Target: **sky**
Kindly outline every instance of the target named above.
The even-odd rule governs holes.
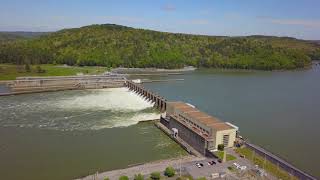
[[[118,24],[138,28],[170,32],[211,35],[228,36],[263,35],[286,36],[295,37],[301,39],[305,39],[320,40],[320,0],[174,0],[64,0],[0,0],[0,31],[55,31],[66,28],[72,28],[95,24],[107,24],[105,23]]]

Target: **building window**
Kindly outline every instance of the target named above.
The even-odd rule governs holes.
[[[229,135],[223,135],[223,143],[225,147],[228,147],[229,141]]]

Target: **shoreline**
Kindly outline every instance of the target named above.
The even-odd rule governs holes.
[[[102,180],[107,177],[111,179],[111,180],[116,179],[117,179],[121,176],[125,175],[129,177],[133,177],[134,175],[139,173],[144,174],[148,174],[155,171],[162,172],[165,168],[169,166],[178,167],[179,163],[187,163],[191,162],[204,160],[205,158],[198,157],[191,155],[187,155],[185,156],[166,159],[162,159],[149,162],[141,163],[130,165],[127,166],[127,168],[123,168],[106,171],[101,172],[101,173],[97,172],[96,174],[86,175],[88,176],[78,177],[74,179],[77,180],[92,180],[93,178],[97,179]]]

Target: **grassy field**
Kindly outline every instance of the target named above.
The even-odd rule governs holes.
[[[32,65],[30,66],[30,70],[31,71],[27,72],[25,66],[20,66],[9,64],[0,64],[0,80],[13,80],[17,77],[26,76],[60,76],[77,75],[78,73],[89,74],[100,74],[107,71],[109,69],[106,67],[83,67],[73,66],[53,65],[40,65],[41,70],[43,70],[43,72],[39,73],[38,69],[38,65]]]
[[[245,155],[245,157],[260,167],[264,168],[266,171],[270,173],[276,177],[280,179],[293,179],[298,180],[298,178],[291,176],[287,172],[283,170],[279,167],[279,168],[274,164],[269,161],[264,159],[262,156],[258,155],[251,150],[247,148],[237,148],[236,151],[237,152],[243,155]]]
[[[223,159],[223,151],[219,151],[215,152],[215,154],[219,159]],[[226,155],[226,160],[229,161],[234,160],[237,158],[229,154]]]

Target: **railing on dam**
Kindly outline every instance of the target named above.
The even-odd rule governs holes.
[[[278,165],[283,169],[289,173],[297,177],[302,180],[316,180],[316,178],[297,168],[292,165],[284,160],[273,154],[258,146],[247,142],[245,142],[245,145],[249,148],[253,150],[258,154],[264,157],[273,163]]]
[[[166,99],[151,91],[145,88],[139,84],[137,84],[131,81],[127,80],[125,83],[125,86],[129,88],[129,90],[130,90],[142,96],[147,100],[154,102],[154,106],[158,109],[163,112],[166,111],[167,105],[167,101]]]

